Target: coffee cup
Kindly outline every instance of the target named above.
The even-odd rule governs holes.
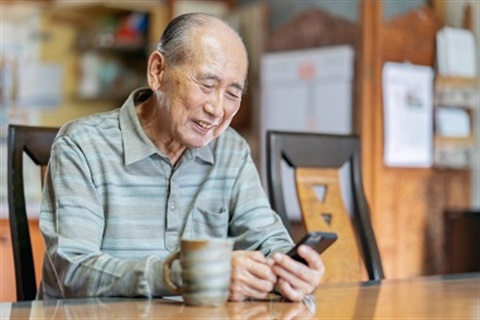
[[[231,269],[231,258],[233,247],[233,240],[229,239],[215,239],[182,239],[180,243],[180,250],[169,256],[165,262],[163,268],[163,279],[166,286],[173,294],[181,294],[185,303],[189,305],[198,306],[221,306],[228,300],[229,292]],[[172,263],[178,258],[181,266],[181,285],[178,286],[172,281],[170,276]]]

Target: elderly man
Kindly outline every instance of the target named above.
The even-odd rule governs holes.
[[[70,122],[61,129],[53,145],[45,186],[40,221],[46,244],[43,277],[38,298],[58,298],[104,296],[139,296],[150,297],[170,295],[162,280],[163,261],[178,248],[180,238],[229,237],[235,238],[235,250],[233,254],[230,299],[263,298],[275,287],[288,300],[299,301],[312,292],[319,284],[324,268],[319,255],[309,247],[301,247],[300,254],[309,262],[307,267],[282,254],[292,247],[292,242],[278,216],[271,209],[263,191],[246,142],[229,125],[238,110],[245,87],[248,64],[246,49],[238,34],[221,20],[213,16],[198,13],[183,15],[173,20],[166,28],[157,49],[149,57],[147,75],[149,88],[135,89],[120,109]]]

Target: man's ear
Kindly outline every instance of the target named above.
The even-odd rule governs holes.
[[[149,58],[147,70],[148,70],[147,74],[147,78],[150,89],[154,91],[158,90],[161,86],[162,78],[166,63],[165,58],[160,52],[154,51]]]

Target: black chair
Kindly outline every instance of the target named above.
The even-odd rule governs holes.
[[[329,135],[325,134],[271,131],[267,132],[267,180],[271,205],[280,216],[291,233],[290,223],[286,210],[286,197],[296,197],[300,206],[303,225],[306,232],[315,231],[326,231],[338,233],[338,240],[321,256],[327,268],[324,282],[338,282],[380,280],[384,278],[382,263],[370,219],[370,212],[363,189],[360,159],[360,140],[355,136]],[[286,195],[282,180],[282,163],[293,169],[297,194]],[[349,205],[345,204],[345,199],[349,200]]]
[[[8,132],[8,192],[9,216],[15,271],[17,297],[17,301],[34,300],[36,295],[37,290],[34,263],[26,207],[24,181],[23,161],[25,152],[32,159],[34,163],[41,167],[42,182],[50,156],[50,150],[54,139],[58,131],[58,128],[53,128],[35,127],[16,125],[9,125]]]

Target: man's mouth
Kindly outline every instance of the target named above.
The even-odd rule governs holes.
[[[194,121],[196,124],[205,129],[209,129],[213,127],[213,125],[209,123],[199,120],[198,121]]]

